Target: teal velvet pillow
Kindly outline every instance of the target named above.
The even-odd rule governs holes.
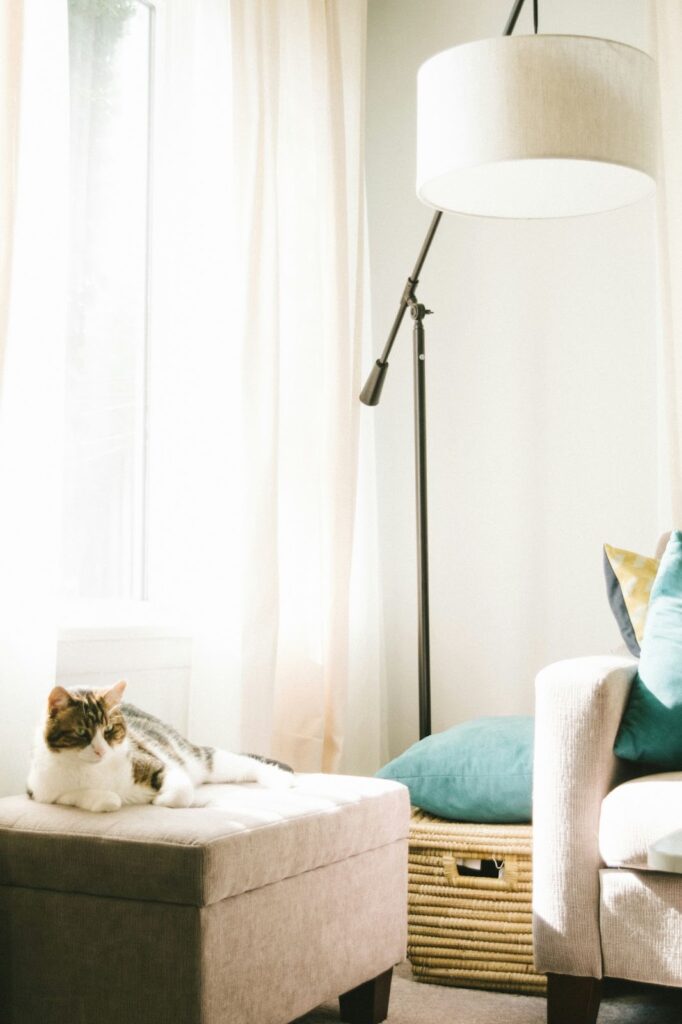
[[[682,769],[682,532],[674,531],[670,537],[651,590],[638,670],[614,748],[616,754],[623,759],[674,769]]]
[[[377,776],[402,782],[409,788],[412,804],[434,815],[451,820],[484,823],[518,823],[531,821],[532,768],[533,764],[533,721],[531,717],[509,716],[484,718],[466,722],[443,732],[432,735],[415,744],[380,770]]]

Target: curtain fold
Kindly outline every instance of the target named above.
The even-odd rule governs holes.
[[[348,699],[352,554],[367,523],[359,521],[357,499],[360,408],[357,398],[368,333],[363,151],[366,5],[363,0],[232,0],[235,199],[239,214],[237,243],[245,304],[241,328],[244,392],[244,507],[242,728],[245,744],[260,750],[271,740],[274,754],[304,770],[334,770],[340,765]],[[366,628],[377,634],[371,609]],[[368,701],[379,684],[378,679],[369,685]]]
[[[234,268],[232,192],[232,119],[229,0],[172,0],[158,9],[157,102],[154,120],[154,183],[150,445],[149,575],[151,603],[163,609],[170,604],[192,636],[192,664],[187,710],[187,730],[196,740],[237,750],[241,747],[240,712],[241,675],[240,612],[241,403],[240,360],[235,324],[238,300]]]
[[[659,509],[660,531],[682,526],[682,63],[680,59],[680,41],[682,37],[682,7],[677,0],[651,0],[651,15],[653,55],[657,62],[659,79],[661,163],[657,194],[658,253],[660,302],[660,320],[658,336],[658,349]]]
[[[8,316],[16,199],[16,173],[21,72],[21,54],[23,23],[23,7],[18,4],[4,4],[0,13],[0,259],[0,389],[1,385]]]
[[[61,450],[68,210],[68,39],[66,2],[17,1],[3,5],[0,14],[0,61],[5,88],[0,92],[2,144],[2,264],[0,271],[0,685],[5,711],[0,729],[0,792],[7,793],[24,789],[33,731],[42,702],[54,679],[56,652],[56,587],[60,522]]]

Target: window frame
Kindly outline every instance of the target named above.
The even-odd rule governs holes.
[[[159,9],[165,0],[132,0],[149,12],[147,95],[146,173],[145,190],[146,204],[143,297],[144,304],[143,335],[144,341],[140,358],[140,373],[143,410],[139,432],[142,456],[134,478],[141,491],[139,528],[133,540],[135,588],[141,596],[125,600],[109,598],[69,598],[60,593],[58,600],[57,628],[59,642],[95,637],[103,639],[121,637],[124,633],[132,637],[149,637],[187,635],[185,626],[165,609],[157,608],[149,601],[149,566],[150,558],[149,525],[150,493],[151,377],[153,333],[152,328],[152,277],[154,178],[154,149],[158,82],[157,78],[158,24]]]

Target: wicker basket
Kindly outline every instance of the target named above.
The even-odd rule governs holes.
[[[532,943],[532,864],[531,855],[532,829],[530,825],[481,825],[444,821],[415,808],[412,818],[409,847],[409,901],[408,954],[416,980],[446,985],[538,994],[545,994],[546,978],[534,971]],[[459,863],[465,860],[496,862],[501,869],[499,878],[461,876]]]

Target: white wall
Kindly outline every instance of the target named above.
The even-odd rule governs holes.
[[[434,732],[476,715],[531,712],[534,673],[550,660],[609,650],[619,641],[607,604],[601,566],[602,542],[651,551],[656,542],[655,265],[653,202],[594,218],[516,224],[445,216],[422,275],[419,296],[436,314],[427,320],[433,718]],[[369,0],[367,147],[369,223],[375,341],[378,355],[431,216],[415,197],[415,82],[418,65],[431,54],[457,43],[501,33],[512,5],[506,0]],[[381,405],[362,414],[376,417],[379,470],[378,486],[392,756],[417,738],[416,592],[410,324],[406,320],[395,347]],[[607,36],[648,49],[647,6],[642,0],[541,0],[540,31]],[[516,31],[530,32],[530,0]]]

